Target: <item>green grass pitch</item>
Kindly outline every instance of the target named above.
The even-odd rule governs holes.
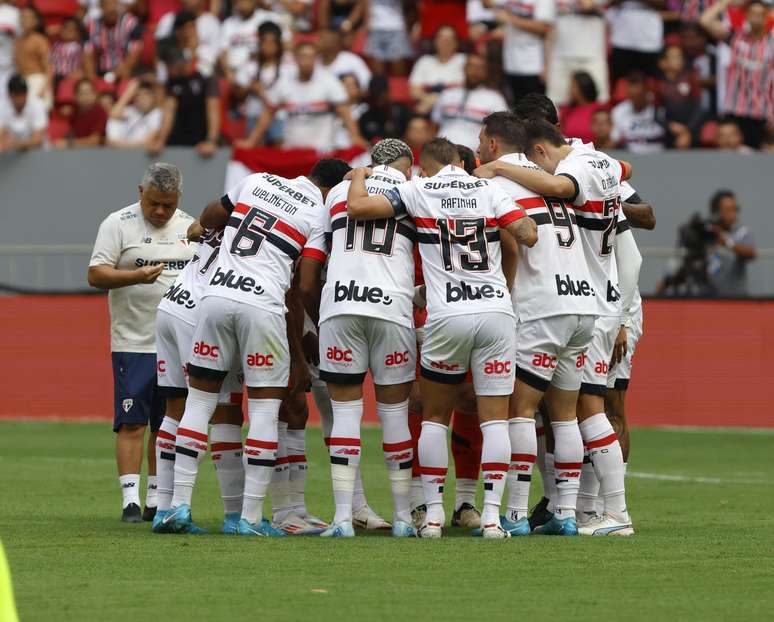
[[[20,616],[22,621],[141,620],[443,620],[592,619],[615,620],[770,620],[774,610],[774,434],[726,431],[633,430],[628,496],[637,531],[634,539],[534,537],[484,542],[452,529],[442,541],[392,540],[383,533],[345,541],[314,538],[252,539],[230,536],[157,536],[146,525],[122,525],[109,424],[0,423],[0,531],[11,566]],[[328,468],[319,428],[308,431],[309,477],[306,496],[312,511],[330,519],[332,507]],[[376,429],[364,430],[364,477],[370,505],[388,517],[391,503]],[[198,523],[216,531],[222,513],[213,470],[208,461],[203,464],[194,500],[194,514]]]

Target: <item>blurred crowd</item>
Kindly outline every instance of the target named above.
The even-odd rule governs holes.
[[[437,133],[474,148],[481,118],[534,91],[546,92],[557,104],[565,134],[594,142],[599,148],[651,152],[667,149],[715,148],[743,153],[774,149],[774,20],[768,3],[758,0],[345,0],[0,0],[0,151],[95,146],[144,148],[154,155],[166,145],[187,145],[208,157],[219,145],[303,147],[323,152],[365,146],[384,137],[401,137],[416,149]]]

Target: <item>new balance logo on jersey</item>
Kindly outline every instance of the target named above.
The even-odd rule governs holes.
[[[595,293],[588,281],[580,279],[573,281],[568,273],[564,279],[557,273],[555,276],[557,291],[558,296],[594,296]]]
[[[192,294],[187,290],[183,288],[181,284],[174,284],[165,292],[164,297],[172,302],[190,309],[194,308],[196,305],[194,301],[190,299]]]
[[[444,362],[438,361],[431,361],[431,367],[442,370],[447,371],[459,371],[459,364],[457,363],[452,364],[448,364]]]
[[[231,289],[239,290],[248,293],[252,292],[257,295],[263,294],[264,290],[262,286],[258,285],[253,277],[235,275],[234,270],[230,269],[225,273],[218,267],[215,274],[210,282],[211,286],[222,286]]]
[[[459,287],[455,286],[448,282],[446,285],[446,301],[450,303],[454,302],[485,299],[500,298],[504,297],[503,291],[496,288],[489,284],[481,286],[472,286],[467,284],[461,280]]]
[[[485,363],[484,369],[484,373],[488,375],[498,375],[509,374],[511,371],[511,361],[502,361],[494,360]]]
[[[409,362],[409,354],[408,350],[403,352],[393,352],[392,354],[388,354],[385,359],[385,366],[396,366],[403,365]]]
[[[533,356],[532,365],[535,367],[546,369],[555,369],[557,364],[557,357],[548,355],[547,353],[538,353]]]
[[[195,343],[194,348],[194,353],[202,357],[207,357],[217,359],[218,355],[219,347],[208,344],[202,341]]]
[[[612,283],[609,280],[607,283],[607,302],[618,302],[620,298],[620,293]]]
[[[357,285],[353,279],[348,285],[344,285],[337,281],[334,290],[334,302],[349,301],[369,302],[375,304],[381,303],[387,306],[393,303],[392,299],[389,295],[385,295],[382,288]]]
[[[326,352],[326,359],[336,362],[352,362],[352,350],[350,349],[343,350],[335,346],[328,348]]]
[[[265,354],[256,353],[254,354],[248,354],[246,362],[249,367],[273,367],[274,363],[274,354]]]

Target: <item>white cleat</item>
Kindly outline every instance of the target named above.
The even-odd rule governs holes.
[[[355,537],[355,532],[352,523],[348,521],[342,521],[342,522],[334,524],[320,534],[320,537],[327,538],[348,538]]]
[[[275,523],[273,526],[289,535],[320,535],[327,527],[316,526],[301,517],[294,514],[287,517],[279,524]]]
[[[510,538],[511,534],[504,529],[503,529],[499,522],[485,524],[481,530],[481,537],[491,539],[503,539]]]
[[[600,515],[595,512],[582,512],[576,511],[576,523],[578,528],[589,526],[591,524],[597,522],[601,518]]]
[[[307,514],[307,515],[301,517],[309,524],[317,528],[323,529],[327,529],[330,525],[328,523],[316,516]]]
[[[387,530],[391,529],[392,525],[373,510],[367,504],[353,511],[352,516],[352,523],[355,528],[370,530]]]
[[[417,537],[421,538],[436,539],[440,539],[442,536],[442,525],[439,523],[429,522],[420,527],[417,531]]]
[[[633,524],[629,521],[622,521],[608,514],[602,516],[598,516],[591,520],[583,526],[578,523],[578,531],[580,535],[595,536],[630,536],[634,535]]]

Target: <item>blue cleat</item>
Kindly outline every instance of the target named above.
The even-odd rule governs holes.
[[[508,532],[512,537],[530,535],[531,532],[529,522],[527,517],[523,517],[516,521],[515,522],[508,519],[504,516],[500,516],[501,527]]]
[[[244,536],[280,537],[287,537],[286,533],[273,527],[267,519],[263,518],[259,523],[250,523],[245,519],[240,519],[238,525],[238,534]]]
[[[169,510],[163,511],[157,510],[152,522],[152,529],[151,527],[153,533],[174,533],[171,529],[171,525],[164,523],[164,519],[169,512]]]
[[[571,517],[560,519],[555,516],[553,516],[549,521],[535,530],[536,533],[543,535],[577,536],[579,534],[575,518]]]
[[[396,538],[416,537],[416,531],[414,527],[410,524],[400,520],[395,519],[392,524],[392,536]]]
[[[231,513],[225,513],[222,528],[222,533],[228,535],[237,535],[239,532],[239,523],[242,515],[238,512]]]
[[[160,528],[164,530],[158,532],[165,533],[180,533],[194,535],[202,535],[207,533],[207,530],[197,526],[193,522],[191,516],[191,510],[189,505],[184,504],[168,511],[161,520],[161,524]]]
[[[320,534],[320,537],[332,537],[337,538],[344,537],[348,538],[351,537],[355,537],[355,533],[353,525],[351,521],[342,521],[331,526]]]

